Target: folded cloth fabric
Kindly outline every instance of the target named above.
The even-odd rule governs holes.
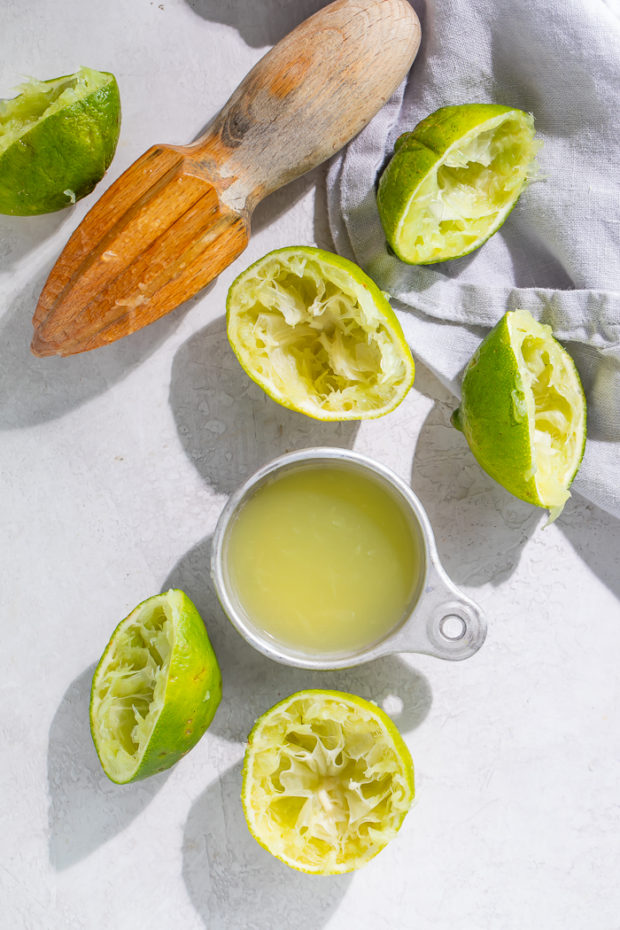
[[[414,3],[422,24],[422,46],[407,80],[371,122],[330,165],[327,182],[330,225],[337,251],[359,263],[391,298],[414,353],[458,396],[459,375],[481,339],[508,309],[524,308],[549,325],[575,358],[588,400],[588,439],[584,461],[572,489],[620,518],[620,137],[617,120],[620,97],[620,20],[604,0],[542,0],[534,5],[501,0],[422,0]],[[529,186],[501,230],[471,256],[433,266],[408,266],[388,253],[375,202],[376,181],[398,137],[440,106],[471,102],[502,103],[532,112],[542,147],[538,156],[540,180]]]

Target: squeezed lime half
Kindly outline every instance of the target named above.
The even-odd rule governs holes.
[[[119,136],[121,115],[119,90],[115,77],[110,73],[81,68],[77,73],[46,81],[31,80],[21,86],[19,95],[14,98],[0,101],[0,213],[12,215],[30,215],[52,212],[68,206],[88,194],[103,176],[113,157]]]
[[[414,799],[414,771],[410,753],[393,722],[379,707],[359,697],[338,691],[308,690],[291,695],[259,718],[250,734],[244,761],[242,795],[243,808],[250,832],[264,848],[291,867],[309,873],[325,875],[352,871],[366,864],[396,835]]]
[[[478,348],[466,368],[462,385],[462,401],[452,418],[453,424],[463,432],[474,455],[484,470],[514,495],[537,506],[549,508],[552,520],[558,516],[570,494],[569,488],[577,472],[583,456],[586,438],[586,401],[577,370],[571,356],[553,337],[551,327],[538,322],[525,310],[508,311]]]
[[[312,247],[293,246],[271,252],[248,268],[232,283],[227,300],[227,332],[231,346],[248,375],[278,403],[319,420],[348,420],[378,417],[391,411],[402,401],[414,380],[414,362],[400,325],[385,296],[368,276],[355,264],[337,255]]]
[[[95,671],[91,688],[90,719],[92,737],[105,774],[114,782],[122,784],[144,778],[171,767],[196,744],[209,726],[221,699],[221,677],[219,667],[203,622],[193,603],[183,591],[173,589],[150,598],[139,605],[116,627]]]
[[[378,209],[388,244],[400,259],[411,264],[425,264],[443,261],[465,255],[482,245],[502,225],[534,171],[534,160],[538,148],[532,116],[519,109],[491,104],[466,104],[440,108],[398,139],[393,154],[380,179],[377,196]]]

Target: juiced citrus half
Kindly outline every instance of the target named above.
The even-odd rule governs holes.
[[[475,457],[484,470],[514,495],[533,504],[550,509],[552,519],[558,516],[570,495],[569,488],[577,472],[584,452],[586,435],[586,401],[576,368],[570,355],[553,337],[551,327],[537,322],[524,309],[506,313],[477,349],[466,368],[462,386],[462,400],[452,419],[453,424],[463,432]]]
[[[227,329],[229,341],[243,368],[274,400],[287,407],[320,420],[348,420],[378,417],[394,409],[403,399],[414,380],[414,363],[399,323],[383,293],[357,265],[341,257],[317,248],[296,246],[272,251],[245,271],[232,283],[227,300]]]
[[[90,723],[94,744],[105,773],[114,782],[122,784],[146,777],[170,767],[195,745],[207,729],[218,707],[221,696],[221,679],[219,667],[202,620],[191,600],[181,590],[171,590],[142,602],[117,626],[94,673],[91,692]]]
[[[115,151],[120,129],[120,100],[117,82],[112,74],[82,67],[77,73],[46,81],[32,80],[22,86],[18,97],[0,101],[0,213],[15,215],[29,215],[51,212],[67,206],[89,193],[107,170]]]
[[[302,871],[321,875],[345,873],[362,867],[396,835],[414,799],[414,771],[410,753],[393,722],[379,707],[356,696],[336,691],[308,690],[292,694],[258,719],[250,735],[243,768],[242,803],[249,830],[264,848],[288,865]]]
[[[479,247],[500,227],[515,204],[533,170],[533,165],[538,143],[535,139],[533,116],[518,109],[492,104],[466,104],[440,108],[398,139],[393,156],[382,174],[378,188],[377,201],[379,213],[388,243],[400,259],[410,264],[427,264],[462,256]]]

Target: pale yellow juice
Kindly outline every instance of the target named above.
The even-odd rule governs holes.
[[[352,651],[380,640],[402,620],[416,590],[421,569],[419,545],[416,536],[396,499],[376,480],[350,468],[322,464],[283,473],[261,487],[247,500],[230,529],[225,556],[231,583],[246,614],[254,626],[288,647],[319,653]]]

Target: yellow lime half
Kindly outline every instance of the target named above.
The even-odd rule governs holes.
[[[117,82],[112,74],[82,67],[77,73],[45,82],[34,80],[22,85],[20,94],[12,99],[0,101],[0,213],[15,215],[28,215],[52,212],[67,206],[89,193],[103,176],[113,158],[120,130],[120,100]]]
[[[317,248],[294,246],[272,251],[243,272],[230,287],[227,300],[227,330],[230,343],[244,370],[274,400],[287,407],[320,420],[348,420],[378,417],[394,409],[403,399],[414,380],[414,363],[399,323],[386,298],[370,278],[355,264],[339,256]]]
[[[218,707],[221,696],[221,679],[219,667],[201,618],[191,600],[181,590],[171,590],[143,602],[116,627],[93,676],[90,706],[90,722],[93,741],[105,773],[114,782],[122,784],[140,779],[169,768],[195,745],[207,729]]]
[[[518,109],[492,104],[466,104],[440,108],[398,139],[394,153],[380,179],[377,197],[378,209],[388,244],[400,259],[411,264],[428,264],[462,256],[479,247],[501,226],[517,200],[531,174],[538,143],[535,139],[533,116]]]
[[[414,771],[410,753],[392,720],[377,706],[352,694],[323,690],[305,690],[286,698],[258,719],[250,735],[243,768],[242,804],[250,832],[264,848],[288,865],[304,872],[323,875],[349,872],[366,864],[396,835],[414,799]]]
[[[553,337],[551,327],[537,322],[524,309],[506,313],[477,349],[466,368],[462,388],[462,400],[452,419],[453,424],[464,433],[474,455],[484,470],[514,495],[533,504],[550,509],[552,520],[558,516],[570,494],[568,489],[576,474],[582,459],[586,441],[586,401],[576,368],[570,355]]]

